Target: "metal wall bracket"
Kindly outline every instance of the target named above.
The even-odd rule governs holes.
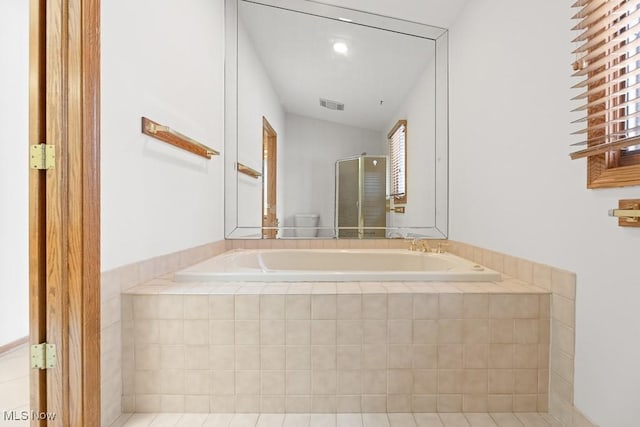
[[[619,226],[634,227],[640,227],[640,199],[629,199],[625,200],[619,200],[619,208],[609,210],[609,216],[618,218]]]
[[[56,347],[54,344],[40,343],[42,344],[31,345],[31,368],[48,369],[55,368],[57,361],[57,354]]]
[[[30,165],[31,169],[43,170],[54,169],[55,167],[55,145],[37,144],[35,145],[31,145],[30,150]]]

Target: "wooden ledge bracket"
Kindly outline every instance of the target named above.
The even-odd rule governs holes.
[[[640,227],[640,199],[627,199],[625,200],[619,200],[619,208],[609,210],[609,216],[616,217],[618,218],[618,225],[624,227]]]
[[[258,172],[258,171],[243,164],[238,162],[237,165],[237,169],[239,173],[242,173],[247,175],[253,178],[257,179],[262,176],[262,173]]]
[[[166,126],[161,125],[145,117],[142,117],[142,133],[192,153],[208,159],[215,155],[220,155],[220,152],[196,141]]]

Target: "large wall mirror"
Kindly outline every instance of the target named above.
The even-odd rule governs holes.
[[[303,0],[226,0],[225,133],[225,233],[227,238],[384,238],[410,237],[443,238],[447,236],[448,198],[448,84],[447,31],[440,28]]]

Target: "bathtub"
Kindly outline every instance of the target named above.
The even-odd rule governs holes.
[[[214,257],[175,273],[175,281],[280,282],[392,281],[457,281],[461,282],[480,281],[501,281],[500,273],[448,253],[441,254],[417,252],[405,250],[315,250],[294,249],[260,250],[233,250]]]

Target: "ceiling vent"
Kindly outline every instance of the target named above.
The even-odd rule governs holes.
[[[331,110],[344,111],[344,104],[339,102],[321,98],[319,100],[322,107],[326,108]]]

